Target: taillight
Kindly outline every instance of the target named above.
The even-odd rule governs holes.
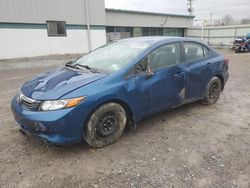
[[[228,65],[229,61],[229,59],[227,58],[224,59],[224,64],[227,65]]]

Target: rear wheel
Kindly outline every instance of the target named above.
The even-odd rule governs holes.
[[[222,88],[221,80],[217,77],[213,77],[210,81],[206,89],[206,94],[204,95],[206,95],[204,99],[203,98],[202,103],[209,105],[216,103],[220,96],[220,95]]]
[[[126,117],[126,113],[122,106],[116,103],[108,103],[99,107],[91,116],[86,126],[86,129],[84,135],[83,134],[84,139],[90,146],[95,147],[103,147],[111,144],[117,141],[122,134],[126,124],[127,119]]]

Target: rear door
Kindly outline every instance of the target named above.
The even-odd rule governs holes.
[[[210,58],[209,57],[209,50],[203,45],[199,43],[193,42],[184,42],[183,47],[184,45],[184,55],[185,63],[184,63],[188,71],[187,86],[187,99],[190,100],[194,100],[202,98],[204,95],[206,87],[213,75],[212,73],[213,65]]]

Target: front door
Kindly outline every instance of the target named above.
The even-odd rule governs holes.
[[[146,64],[148,67],[148,69],[142,73],[136,76],[136,93],[138,108],[142,116],[153,113],[181,104],[185,97],[186,76],[186,72],[181,63],[181,48],[179,43],[173,43],[164,45],[151,52],[143,61],[147,63],[139,63],[142,64]]]

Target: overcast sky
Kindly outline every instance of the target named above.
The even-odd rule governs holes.
[[[213,15],[213,19],[217,19],[222,17],[227,14],[229,14],[235,18],[235,19],[239,19],[243,17],[250,17],[250,0],[194,0],[193,4],[195,19],[200,20],[205,20],[203,19],[209,20],[210,14],[212,11]],[[126,9],[135,10],[147,11],[156,12],[170,13],[179,14],[188,14],[187,9],[187,0],[105,0],[106,8]]]

